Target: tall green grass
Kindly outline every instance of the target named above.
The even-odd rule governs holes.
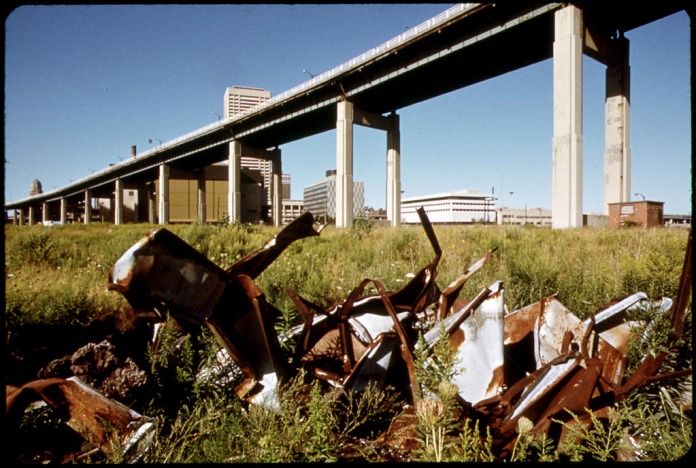
[[[574,313],[583,319],[612,299],[644,290],[648,295],[675,297],[689,232],[677,229],[603,229],[589,228],[558,231],[528,227],[492,226],[435,226],[435,231],[443,252],[436,281],[442,290],[489,250],[497,248],[492,260],[465,285],[459,297],[470,298],[497,280],[504,282],[506,307],[510,312],[554,293]],[[216,391],[202,388],[195,377],[201,366],[213,360],[216,343],[205,331],[198,340],[205,345],[172,371],[153,358],[153,377],[160,389],[149,403],[134,408],[157,418],[159,432],[146,459],[150,462],[312,461],[341,459],[350,445],[353,429],[369,420],[391,418],[398,409],[392,395],[375,391],[362,395],[336,395],[296,383],[280,395],[284,411],[280,414],[257,407],[245,408],[229,388]],[[120,295],[106,290],[107,273],[119,257],[154,225],[115,226],[97,223],[87,226],[5,226],[5,324],[9,333],[25,324],[81,325],[95,316],[128,305]],[[405,226],[398,229],[365,229],[359,234],[327,226],[320,236],[296,241],[256,280],[270,302],[284,314],[277,328],[284,329],[300,322],[300,317],[283,290],[288,287],[324,308],[343,300],[365,278],[381,281],[389,292],[404,286],[412,275],[433,259],[434,253],[421,226]],[[275,228],[245,225],[222,226],[170,225],[169,229],[224,269],[260,246],[277,232]],[[658,428],[670,437],[670,447],[688,447],[691,419],[661,410],[668,395],[658,401],[654,390],[646,389],[623,415],[642,406],[651,412],[631,416],[632,426],[648,434],[657,415],[670,420]],[[466,421],[460,437],[462,443],[442,459],[466,461],[492,459],[491,443],[476,426],[474,437]],[[521,459],[562,460],[530,439]],[[673,449],[658,447],[665,437],[649,439],[652,459],[674,459]],[[382,460],[379,446],[374,441],[358,449],[363,460]],[[691,322],[689,313],[685,333],[687,355],[676,358],[691,361]],[[176,393],[176,406],[168,397]],[[116,453],[108,461],[119,461]]]
[[[493,247],[498,249],[491,262],[467,283],[460,295],[468,299],[498,279],[504,282],[506,307],[512,311],[557,292],[562,303],[582,319],[613,298],[643,291],[649,295],[675,297],[685,250],[688,232],[678,229],[605,229],[589,228],[558,231],[545,229],[502,226],[435,226],[443,254],[438,269],[437,283],[442,290],[472,263]],[[14,322],[73,321],[75,314],[82,319],[125,304],[118,294],[106,291],[107,272],[124,252],[154,226],[148,225],[115,226],[98,223],[92,225],[44,226],[5,226],[6,321]],[[421,226],[405,226],[398,229],[376,228],[364,236],[352,236],[349,231],[327,227],[319,237],[304,239],[294,243],[257,280],[270,302],[289,316],[295,316],[294,306],[282,291],[288,287],[324,308],[343,300],[365,277],[381,281],[389,291],[405,285],[410,276],[432,260],[434,254]],[[274,227],[170,225],[169,229],[220,266],[224,268],[261,246],[278,231]]]

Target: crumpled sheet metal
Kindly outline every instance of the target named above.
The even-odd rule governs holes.
[[[437,322],[424,338],[431,348],[439,338],[439,324],[443,325],[464,369],[452,379],[459,389],[459,397],[472,404],[472,410],[488,417],[497,439],[507,451],[514,441],[517,422],[522,415],[534,421],[534,434],[548,433],[553,418],[568,418],[565,408],[580,413],[589,407],[605,417],[607,408],[626,396],[630,390],[651,380],[684,375],[685,371],[654,376],[665,356],[647,356],[637,371],[624,382],[627,342],[631,323],[625,323],[626,313],[636,307],[652,307],[659,313],[670,311],[679,337],[688,301],[682,297],[691,290],[684,277],[691,278],[690,258],[686,258],[677,301],[649,299],[643,292],[615,301],[583,322],[552,296],[505,316],[502,283],[496,282],[469,302],[457,298],[465,282],[492,258],[491,250],[441,292],[434,281],[442,252],[426,214],[420,209],[421,222],[436,255],[403,289],[387,293],[379,281],[365,280],[343,302],[324,310],[290,290],[285,290],[305,322],[281,337],[282,341],[297,337],[297,346],[291,367],[280,361],[279,342],[272,323],[279,313],[266,299],[253,280],[295,239],[317,235],[308,212],[263,246],[224,272],[173,235],[154,233],[129,250],[113,269],[110,287],[121,292],[134,306],[143,305],[208,326],[247,378],[235,391],[248,401],[259,402],[276,391],[278,383],[300,368],[333,385],[359,391],[371,384],[383,389],[396,383],[394,368],[402,374],[396,388],[409,388],[414,402],[421,397],[412,355],[417,322],[426,316],[425,309],[436,304]],[[361,296],[370,281],[377,287],[378,295]]]
[[[263,293],[253,281],[295,240],[320,235],[313,227],[314,219],[310,212],[305,212],[283,229],[262,247],[239,260],[226,271],[220,268],[174,234],[162,228],[152,230],[125,253],[109,272],[109,289],[121,292],[135,310],[155,310],[162,316],[168,310],[184,329],[193,324],[207,326],[247,378],[235,390],[240,397],[257,402],[273,397],[277,384],[288,376],[288,371],[280,358],[280,347],[272,320],[281,313],[267,302]]]
[[[512,384],[500,398],[492,398],[479,403],[474,409],[491,416],[490,422],[503,457],[511,452],[516,439],[515,428],[520,417],[527,417],[534,422],[533,435],[548,434],[555,420],[570,421],[568,410],[579,416],[581,424],[589,424],[591,418],[584,410],[590,408],[600,420],[607,418],[609,408],[626,397],[631,390],[651,382],[690,375],[691,369],[656,375],[667,353],[647,354],[636,371],[631,376],[625,376],[625,354],[631,326],[638,324],[626,322],[626,313],[636,308],[648,308],[658,314],[671,313],[676,338],[681,336],[688,300],[683,299],[690,294],[691,262],[691,238],[690,234],[677,300],[673,302],[670,298],[652,299],[640,292],[617,300],[582,323],[552,296],[505,316],[505,347],[509,349],[532,351],[536,360],[532,364],[536,368]],[[569,434],[564,425],[560,430],[560,442]]]
[[[130,462],[138,461],[145,454],[155,433],[155,427],[152,419],[141,415],[117,401],[106,398],[76,377],[66,379],[54,378],[32,381],[19,388],[9,386],[6,390],[6,410],[8,414],[23,411],[27,404],[40,398],[53,407],[68,410],[70,417],[66,424],[88,441],[107,451],[112,450],[115,445],[120,447],[121,455]]]
[[[386,374],[399,357],[406,358],[407,365],[412,365],[410,353],[413,336],[409,331],[416,320],[416,315],[407,309],[398,313],[380,282],[373,281],[380,294],[376,296],[359,297],[365,287],[372,280],[365,280],[350,294],[347,300],[315,315],[312,320],[294,329],[288,336],[301,335],[298,345],[298,364],[311,374],[334,385],[353,390],[363,390],[370,384],[382,389],[387,385]],[[294,294],[290,295],[303,316],[311,315],[307,301]]]
[[[502,390],[504,379],[503,369],[504,359],[503,351],[504,325],[504,291],[502,282],[498,281],[479,293],[476,298],[458,311],[441,321],[445,331],[449,336],[450,344],[455,350],[461,371],[453,377],[452,382],[459,388],[459,397],[472,404],[499,394]],[[429,348],[433,347],[440,338],[440,326],[436,323],[434,327],[424,335],[424,340]]]
[[[379,281],[365,279],[352,291],[344,302],[330,307],[325,311],[290,290],[286,292],[304,319],[304,323],[289,335],[300,334],[295,361],[311,374],[336,386],[354,390],[363,390],[369,383],[381,389],[390,384],[387,380],[387,374],[397,360],[403,359],[406,367],[410,389],[419,393],[415,378],[415,369],[412,353],[412,344],[415,337],[412,325],[417,321],[417,315],[439,300],[440,292],[435,282],[437,268],[442,252],[432,227],[422,207],[418,211],[422,226],[434,251],[434,259],[419,271],[404,287],[394,292],[388,293]],[[362,296],[365,287],[372,282],[379,294]]]
[[[631,328],[639,325],[638,323],[627,321],[625,316],[628,312],[637,308],[653,308],[658,313],[665,313],[672,306],[672,300],[668,298],[657,300],[649,299],[645,293],[640,292],[627,297],[596,313],[592,324],[592,317],[582,321],[553,297],[540,301],[540,311],[534,325],[534,351],[537,370],[570,349],[579,350],[582,338],[592,327],[592,333],[588,342],[588,353],[601,359],[603,363],[602,377],[613,384],[620,384],[625,370],[626,357]]]

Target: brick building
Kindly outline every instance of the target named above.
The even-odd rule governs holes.
[[[629,223],[634,223],[643,227],[652,227],[663,226],[663,208],[664,202],[648,201],[642,201],[611,203],[609,205],[609,216],[608,227],[617,227]]]

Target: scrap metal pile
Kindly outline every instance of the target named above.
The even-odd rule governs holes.
[[[635,388],[655,381],[690,374],[691,370],[665,375],[655,375],[667,354],[647,355],[632,375],[625,375],[630,324],[625,320],[628,312],[636,308],[650,308],[660,314],[670,314],[676,338],[681,336],[690,293],[691,277],[691,240],[690,236],[678,296],[674,302],[669,298],[649,298],[642,292],[617,300],[582,322],[553,295],[521,309],[506,314],[503,283],[497,281],[468,301],[458,297],[466,281],[492,259],[494,250],[488,252],[442,292],[435,281],[442,252],[429,220],[422,209],[418,212],[434,256],[403,288],[389,293],[379,281],[365,279],[340,303],[325,310],[290,289],[285,290],[304,322],[280,337],[273,324],[282,313],[268,302],[255,280],[293,242],[320,234],[310,213],[304,213],[261,247],[224,270],[166,229],[155,229],[125,252],[109,272],[109,288],[122,294],[134,310],[153,313],[160,322],[169,314],[184,330],[207,326],[224,350],[219,353],[221,361],[231,360],[243,375],[234,392],[245,402],[275,406],[278,388],[303,369],[309,379],[317,379],[331,386],[360,391],[369,385],[401,392],[412,415],[418,401],[431,396],[417,381],[414,353],[419,331],[423,331],[424,345],[433,348],[440,339],[448,339],[462,367],[451,381],[458,387],[457,399],[464,409],[461,417],[481,419],[491,428],[496,446],[508,454],[515,441],[518,421],[522,416],[534,422],[533,434],[552,434],[563,439],[566,429],[552,420],[569,420],[568,410],[590,420],[584,408],[592,409],[599,418],[606,418],[608,410]],[[84,436],[102,444],[107,438],[85,414],[108,414],[127,431],[120,443],[129,448],[144,440],[150,420],[102,397],[75,378],[33,382],[8,397],[8,409],[14,396],[33,387],[50,404],[70,403],[83,409],[82,418],[76,425]],[[295,353],[289,361],[280,353],[282,340],[295,340]],[[376,295],[362,295],[371,282],[377,290]]]

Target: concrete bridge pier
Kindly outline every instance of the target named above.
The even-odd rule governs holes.
[[[66,225],[67,223],[67,199],[63,196],[60,200],[60,220],[62,225]]]
[[[273,225],[279,228],[282,224],[282,171],[281,150],[277,148],[272,151],[271,161],[272,169],[272,213]]]
[[[347,101],[340,101],[337,105],[337,162],[336,185],[336,227],[351,227],[354,215],[353,196],[353,124],[373,128],[387,132],[387,181],[386,185],[387,199],[387,215],[393,227],[400,226],[400,202],[401,196],[400,173],[400,141],[399,116],[394,112],[388,117],[355,108],[353,104]]]
[[[241,222],[241,168],[242,146],[241,142],[237,141],[231,141],[229,145],[228,174],[228,212],[230,223]]]
[[[44,202],[42,205],[42,222],[44,222],[44,223],[49,221],[49,206],[47,202]]]
[[[91,223],[92,213],[92,192],[90,189],[86,189],[88,190],[85,190],[85,207],[84,220],[84,224],[89,224]]]
[[[198,169],[197,178],[197,224],[202,226],[206,224],[207,217],[206,198],[206,176],[205,167]]]
[[[147,218],[149,224],[157,224],[157,208],[156,189],[156,185],[153,181],[147,184],[146,192],[147,204]]]
[[[400,214],[401,187],[400,176],[400,128],[399,117],[396,113],[392,113],[389,117],[391,121],[391,127],[387,132],[387,200],[386,204],[387,218],[391,223],[392,228],[400,226],[401,219]]]
[[[572,5],[564,8],[555,13],[555,35],[553,47],[553,64],[554,82],[553,86],[554,120],[552,175],[552,210],[553,214],[552,225],[553,229],[582,227],[582,188],[583,148],[582,121],[582,68],[584,28],[582,10]]]
[[[28,225],[31,226],[34,224],[35,214],[35,210],[34,206],[29,206],[28,211]]]
[[[353,216],[353,122],[354,118],[353,111],[353,103],[344,100],[337,103],[337,161],[336,184],[336,227],[344,228],[352,226]]]
[[[169,224],[169,184],[170,166],[167,164],[161,164],[159,167],[159,176],[157,192],[158,192],[158,213],[159,217],[158,222],[160,224]]]
[[[124,208],[123,197],[123,180],[118,178],[115,182],[115,194],[114,225],[120,225],[124,223],[124,219],[123,212]]]
[[[620,37],[612,41],[616,46],[617,52],[615,60],[608,64],[606,72],[605,131],[604,176],[603,210],[605,215],[609,214],[609,203],[627,202],[631,200],[630,185],[631,157],[630,148],[630,84],[629,43],[628,39]]]

